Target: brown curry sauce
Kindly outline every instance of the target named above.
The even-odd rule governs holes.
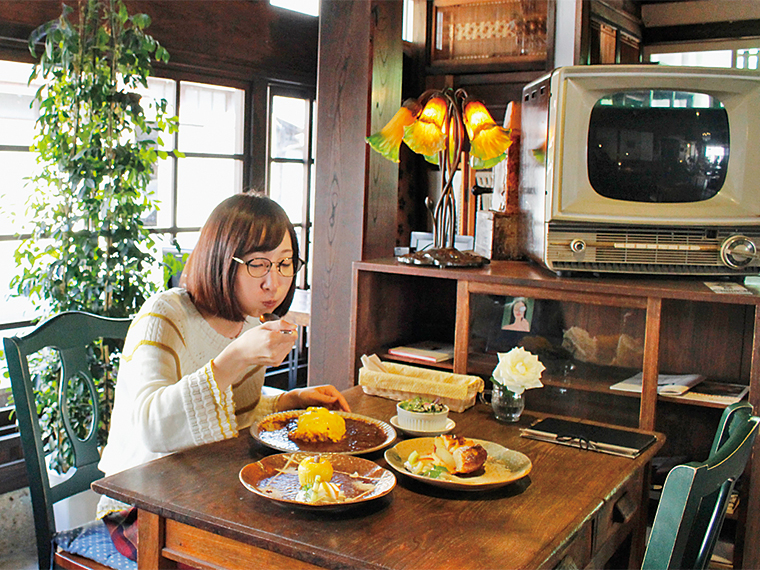
[[[261,441],[279,449],[285,448],[300,451],[327,453],[348,453],[371,449],[381,446],[387,439],[386,433],[378,426],[368,421],[354,418],[344,417],[346,429],[345,436],[339,441],[314,442],[290,440],[289,433],[297,427],[298,416],[273,418],[262,425],[258,435]]]

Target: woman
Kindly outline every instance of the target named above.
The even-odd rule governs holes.
[[[159,293],[150,298],[136,315],[126,338],[120,364],[109,436],[99,466],[106,476],[186,448],[234,437],[264,415],[281,410],[317,406],[349,411],[349,406],[337,389],[330,385],[291,390],[278,396],[263,396],[261,392],[266,367],[282,363],[296,341],[296,326],[281,319],[261,324],[259,318],[263,313],[286,314],[295,292],[295,275],[300,266],[295,230],[283,209],[269,198],[242,193],[226,199],[213,210],[182,273],[181,286]],[[129,506],[103,495],[98,506],[98,515],[111,527],[114,520],[123,525]]]

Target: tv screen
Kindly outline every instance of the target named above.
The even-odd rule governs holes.
[[[591,110],[588,134],[588,174],[590,184],[598,194],[607,198],[631,202],[654,203],[690,203],[708,200],[718,193],[725,182],[729,158],[729,121],[727,112],[720,102],[709,94],[668,90],[639,90],[614,93],[599,100]]]

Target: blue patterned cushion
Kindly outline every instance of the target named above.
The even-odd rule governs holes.
[[[54,543],[62,550],[85,557],[117,570],[137,570],[137,564],[120,553],[116,548],[104,523],[100,520],[94,520],[80,527],[57,533],[54,538]]]

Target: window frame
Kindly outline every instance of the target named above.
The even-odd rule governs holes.
[[[267,105],[265,186],[267,195],[271,195],[271,170],[272,164],[303,164],[305,168],[303,195],[302,222],[292,224],[297,228],[301,228],[301,234],[299,248],[299,256],[305,261],[306,265],[298,274],[297,288],[310,289],[309,272],[311,257],[311,249],[310,245],[313,224],[312,217],[312,212],[314,185],[315,147],[314,140],[316,105],[315,89],[304,86],[295,86],[270,81],[267,86]],[[272,123],[273,101],[275,96],[299,98],[309,101],[305,135],[306,151],[306,159],[272,157]]]

